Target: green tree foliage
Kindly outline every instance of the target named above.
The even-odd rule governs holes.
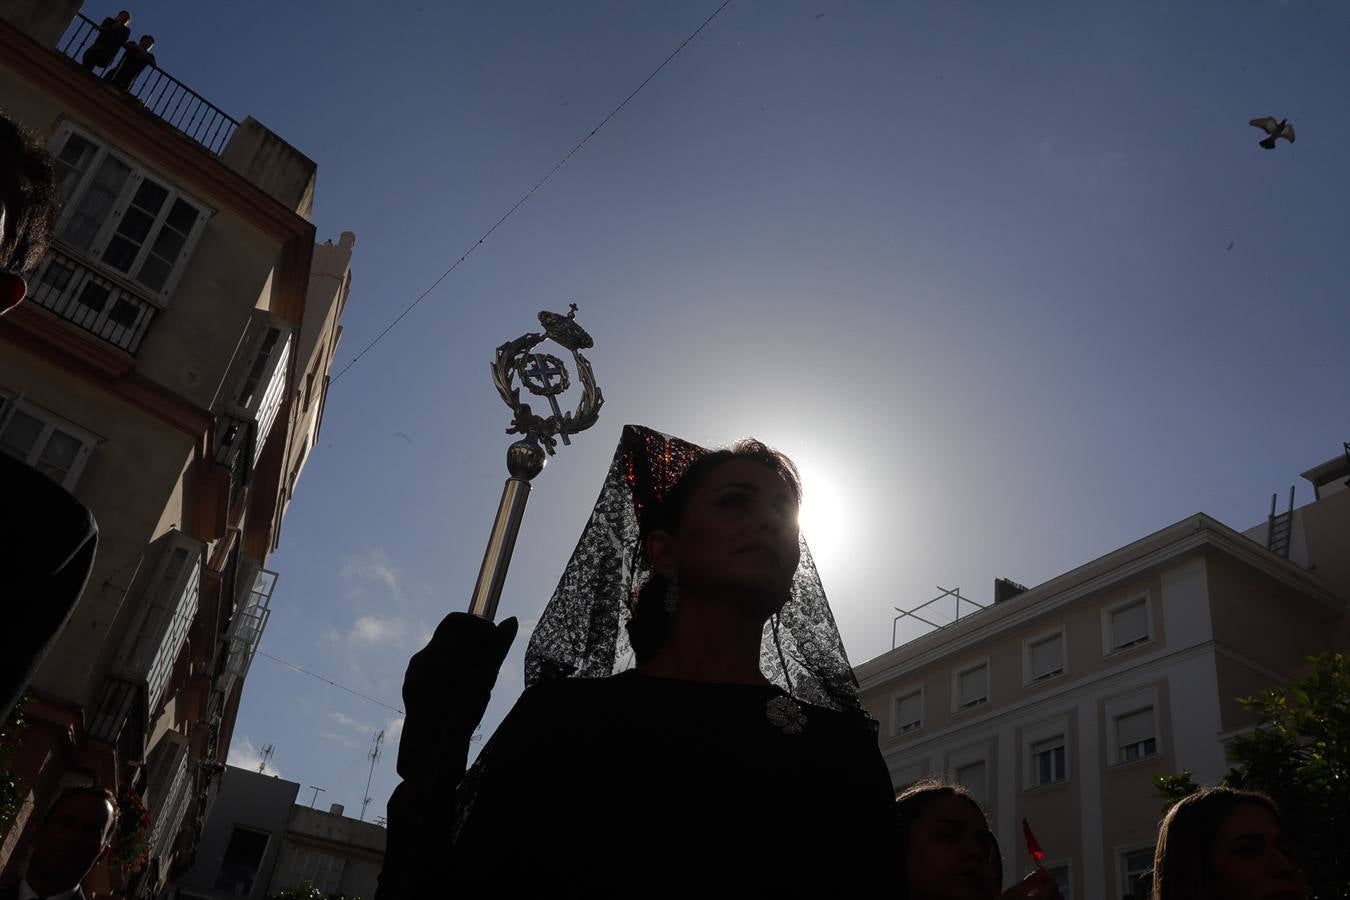
[[[1346,835],[1350,833],[1350,656],[1335,652],[1310,658],[1310,673],[1287,686],[1274,688],[1239,702],[1259,716],[1255,731],[1232,739],[1227,747],[1231,770],[1219,781],[1223,786],[1262,791],[1273,797],[1284,813],[1285,827],[1297,848],[1313,900],[1350,900],[1350,853],[1346,853]],[[1158,775],[1153,779],[1159,795],[1169,806],[1200,787],[1187,771],[1177,775]]]

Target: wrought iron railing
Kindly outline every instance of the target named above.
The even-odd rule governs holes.
[[[30,287],[30,300],[129,353],[136,353],[157,312],[157,307],[122,285],[53,246],[46,254]]]
[[[149,111],[213,153],[219,155],[240,123],[156,65],[148,65],[126,87],[127,93],[142,102]],[[79,62],[85,51],[93,44],[99,33],[99,24],[80,13],[71,23],[58,46],[61,53]],[[113,71],[115,63],[107,69]]]

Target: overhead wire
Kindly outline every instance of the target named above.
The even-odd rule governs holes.
[[[329,382],[330,386],[335,383],[374,347],[416,307],[467,259],[469,255],[489,237],[584,146],[669,64],[730,4],[731,0],[724,0],[692,33],[586,135],[495,222],[446,270],[409,304],[347,363]]]
[[[260,650],[256,650],[257,654],[264,657],[333,686],[367,701],[403,715],[406,714],[404,710],[380,700],[345,686],[331,679],[308,670],[300,666]]]

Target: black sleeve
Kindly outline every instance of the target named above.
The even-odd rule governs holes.
[[[565,716],[562,685],[540,684],[526,690],[500,725],[483,751],[481,766],[469,773],[461,787],[460,806],[461,823],[449,853],[448,873],[450,885],[497,893],[524,873],[540,871],[549,841],[567,827],[563,812],[570,808],[564,796],[569,783]]]
[[[7,614],[7,626],[0,630],[0,719],[6,718],[75,609],[92,567],[97,544],[97,528],[91,512],[72,495],[41,472],[0,452],[0,596]]]

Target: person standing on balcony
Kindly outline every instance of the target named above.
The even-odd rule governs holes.
[[[136,79],[146,67],[155,65],[156,61],[154,55],[150,52],[156,41],[151,35],[142,35],[136,43],[128,41],[124,44],[124,53],[117,65],[108,72],[105,78],[115,86],[128,91]]]
[[[64,488],[17,456],[25,449],[22,433],[11,438],[10,427],[21,428],[18,400],[0,395],[0,596],[5,602],[5,627],[0,630],[0,720],[7,718],[76,606],[92,566],[97,543],[97,528],[91,512]],[[56,221],[57,181],[50,157],[32,135],[0,112],[0,317],[19,305],[27,293],[26,274],[36,269],[45,253]]]
[[[93,43],[82,56],[82,63],[85,69],[92,72],[97,68],[103,68],[111,64],[118,50],[129,41],[131,34],[130,28],[131,16],[128,11],[122,10],[115,17],[106,17],[98,27],[98,32]]]

